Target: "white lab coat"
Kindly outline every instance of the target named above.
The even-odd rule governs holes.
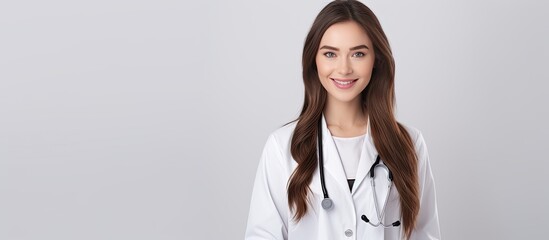
[[[310,186],[311,192],[309,196],[311,200],[306,215],[297,223],[292,219],[293,215],[289,208],[287,197],[287,184],[292,173],[297,165],[290,152],[291,139],[296,123],[292,123],[278,129],[269,136],[260,159],[252,194],[245,238],[247,240],[281,239],[300,240],[332,240],[341,239],[350,240],[403,239],[403,226],[390,228],[374,227],[360,219],[365,214],[374,224],[378,222],[369,175],[367,174],[377,155],[370,133],[369,124],[365,139],[352,192],[350,192],[345,173],[335,145],[323,116],[322,121],[325,183],[328,193],[334,204],[332,209],[326,210],[321,207],[323,196],[318,168],[313,175]],[[422,135],[417,129],[405,126],[414,142],[416,151],[418,155],[418,167],[420,194],[420,208],[416,227],[410,239],[424,240],[440,239],[440,234],[434,182],[429,162],[428,152]],[[400,203],[398,191],[393,185],[386,209],[384,223],[389,224],[400,219]],[[383,205],[387,192],[387,179],[375,177],[379,205]]]

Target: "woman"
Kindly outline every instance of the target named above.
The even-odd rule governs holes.
[[[397,122],[393,113],[394,101],[394,62],[388,41],[376,17],[369,8],[357,1],[334,1],[327,5],[316,18],[306,38],[302,57],[305,98],[301,114],[297,119],[272,133],[267,140],[259,165],[253,190],[246,234],[246,239],[409,239],[440,239],[434,184],[426,146],[421,133],[416,129]]]

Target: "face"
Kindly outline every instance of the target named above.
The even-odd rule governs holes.
[[[370,39],[362,27],[354,21],[348,21],[334,24],[328,28],[322,37],[316,57],[316,62],[319,78],[321,83],[328,93],[328,97],[327,101],[338,101],[343,102],[360,101],[360,94],[366,87],[370,80],[375,58],[374,50]]]

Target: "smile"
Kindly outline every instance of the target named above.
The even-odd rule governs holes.
[[[338,88],[342,89],[346,89],[351,88],[358,79],[336,79],[330,78]]]

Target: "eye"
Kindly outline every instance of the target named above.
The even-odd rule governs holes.
[[[329,58],[331,58],[335,57],[335,54],[332,52],[327,52],[323,54],[325,56]]]
[[[365,54],[361,52],[357,52],[352,56],[359,57],[364,57],[365,55]]]

